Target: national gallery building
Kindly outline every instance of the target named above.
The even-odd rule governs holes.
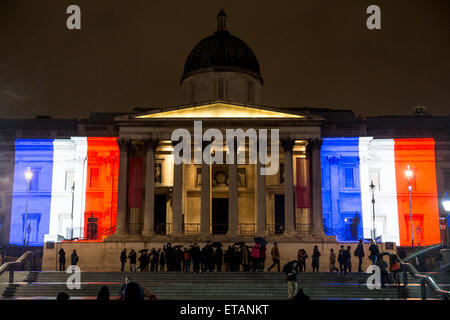
[[[117,268],[119,252],[125,247],[136,249],[159,247],[169,241],[187,246],[192,242],[219,241],[226,245],[241,241],[250,243],[257,234],[271,242],[276,241],[294,258],[297,250],[319,244],[323,254],[341,244],[374,237],[383,243],[390,242],[398,246],[429,245],[448,241],[448,219],[442,203],[450,189],[450,118],[427,115],[426,107],[416,107],[410,116],[356,117],[352,111],[322,108],[266,106],[262,104],[263,77],[256,56],[244,41],[227,31],[225,14],[222,10],[217,17],[217,31],[197,44],[187,57],[181,79],[183,105],[140,109],[118,114],[92,113],[88,119],[53,119],[46,117],[24,120],[0,119],[0,243],[44,247],[43,269],[54,270],[59,248],[77,249],[81,267],[92,270]],[[265,140],[271,164],[250,156],[252,150],[260,150]],[[228,139],[227,132],[243,132],[247,139]],[[202,160],[206,152],[218,161],[211,164]],[[180,130],[193,138],[185,141],[175,134]],[[180,154],[177,145],[181,140],[187,147]],[[273,173],[265,175],[263,170],[276,165]],[[181,155],[186,162],[177,164],[176,155]],[[240,157],[246,161],[225,162],[230,155],[233,161]],[[250,142],[252,136],[259,140],[256,146]],[[194,141],[196,136],[202,138],[201,144]],[[409,179],[405,174],[409,167]]]

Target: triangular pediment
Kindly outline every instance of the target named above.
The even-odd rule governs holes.
[[[230,119],[237,118],[248,118],[252,119],[271,118],[304,118],[304,116],[293,112],[285,111],[280,111],[265,107],[252,106],[223,103],[213,103],[204,105],[177,107],[179,108],[171,108],[146,112],[135,116],[135,118],[140,119],[174,118],[226,118]]]

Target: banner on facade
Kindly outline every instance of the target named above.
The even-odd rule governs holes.
[[[134,157],[129,159],[129,168],[128,191],[128,207],[142,208],[142,193],[143,165],[143,161],[142,157]]]
[[[296,188],[297,204],[297,208],[310,208],[310,186],[309,159],[305,158],[296,158],[296,173],[297,179]]]

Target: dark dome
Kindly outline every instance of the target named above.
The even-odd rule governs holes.
[[[240,39],[232,35],[222,27],[222,29],[219,23],[219,30],[212,35],[200,41],[189,54],[184,67],[184,71],[181,82],[187,77],[195,73],[205,71],[234,71],[248,73],[254,76],[263,82],[260,72],[259,64],[255,55],[248,45]],[[224,16],[219,14],[218,18]]]

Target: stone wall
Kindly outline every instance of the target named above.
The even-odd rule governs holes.
[[[54,249],[44,249],[42,271],[54,271],[58,267],[58,252],[61,247],[66,251],[66,268],[70,263],[70,255],[75,248],[79,257],[79,266],[82,271],[120,271],[120,261],[119,257],[123,248],[127,248],[127,250],[134,249],[136,252],[144,248],[162,248],[163,242],[122,241],[115,242],[91,243],[55,243]],[[334,243],[278,242],[281,259],[281,268],[289,261],[296,258],[298,249],[302,248],[305,249],[308,255],[307,264],[307,272],[313,271],[311,266],[313,247],[317,244],[321,254],[319,271],[324,272],[329,271],[329,258],[330,248],[333,248],[337,257],[340,245],[351,246],[352,258],[352,271],[357,271],[358,263],[358,258],[352,254],[358,243]],[[370,265],[368,244],[364,244],[365,257],[363,260],[363,272]],[[272,264],[270,253],[274,243],[267,244],[267,251],[266,268]],[[189,247],[190,242],[176,242],[171,245],[183,245]],[[392,251],[386,250],[384,244],[379,244],[380,251]],[[223,242],[224,250],[233,243],[227,243]],[[206,244],[203,242],[198,242],[201,248]],[[129,262],[125,268],[129,268]]]

